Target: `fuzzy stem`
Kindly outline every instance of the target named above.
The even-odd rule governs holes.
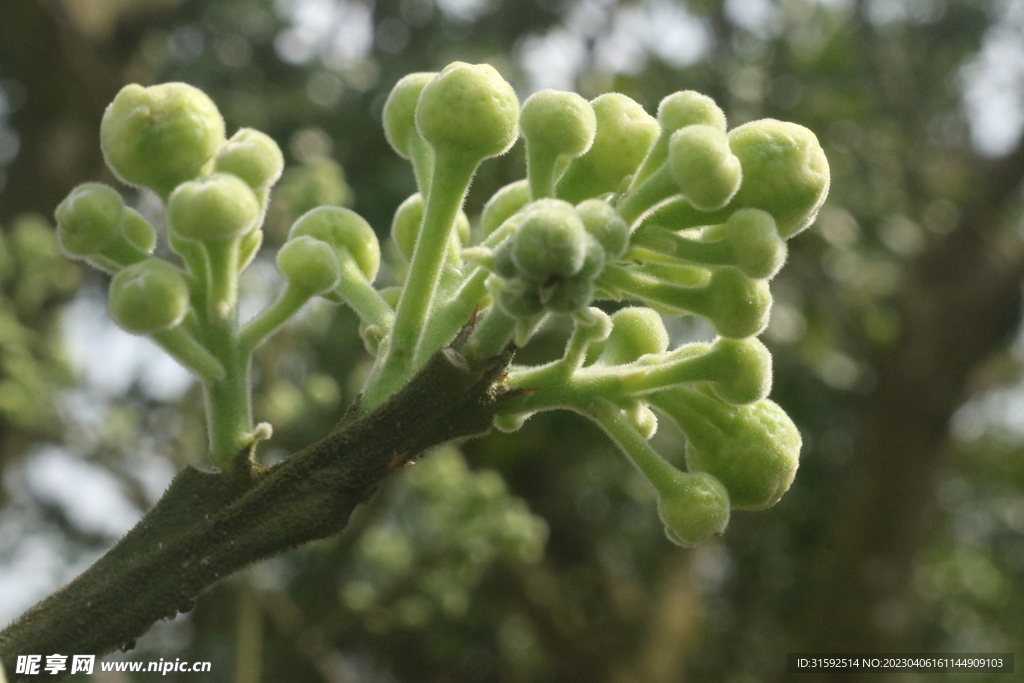
[[[543,198],[553,197],[556,179],[555,171],[559,155],[550,153],[548,149],[539,145],[530,145],[527,140],[527,174],[530,190],[530,199],[534,201]]]
[[[414,361],[422,333],[426,327],[454,224],[479,160],[441,150],[435,152],[430,194],[427,198],[423,219],[391,333],[382,344],[382,350],[365,386],[364,403],[369,408],[375,407],[398,389],[415,371]]]
[[[626,418],[619,407],[607,400],[597,399],[583,413],[596,422],[620,448],[623,452],[646,477],[661,495],[666,495],[673,490],[678,479],[679,470],[669,463],[651,447],[648,442]]]
[[[220,324],[226,324],[232,316],[237,301],[238,273],[239,261],[238,257],[239,239],[234,239],[227,241],[213,241],[202,244],[208,255],[210,268],[208,276],[207,307],[207,315],[211,323],[218,320]]]
[[[288,283],[283,293],[275,302],[265,309],[242,328],[239,335],[238,344],[244,350],[251,351],[257,347],[289,318],[293,315],[311,298],[311,294]]]
[[[672,196],[681,192],[667,165],[660,168],[636,187],[630,190],[617,204],[616,208],[622,218],[631,226],[649,209]]]
[[[496,305],[492,305],[477,324],[467,346],[467,353],[474,358],[485,358],[497,355],[511,342],[514,333],[515,321]]]
[[[698,239],[690,239],[667,229],[656,226],[644,226],[636,231],[631,240],[631,248],[644,247],[663,254],[695,263],[710,265],[734,265],[737,259],[735,251],[731,243],[724,239],[709,242]]]
[[[337,291],[344,300],[357,314],[366,325],[374,325],[385,331],[389,330],[394,320],[395,313],[377,290],[373,288],[353,258],[345,252],[340,260],[341,276]]]
[[[223,364],[181,326],[172,329],[154,333],[150,336],[170,355],[183,365],[197,374],[204,383],[208,385],[224,379],[227,374]]]
[[[207,412],[210,458],[216,464],[224,464],[250,443],[253,430],[250,393],[250,379],[251,357],[249,351],[240,346],[233,330],[225,329],[219,326],[211,326],[208,342],[211,350],[220,360],[225,369],[225,377],[221,380],[204,386]]]

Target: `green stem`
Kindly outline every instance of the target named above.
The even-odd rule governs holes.
[[[662,496],[674,490],[678,478],[679,470],[669,463],[651,447],[648,442],[626,418],[619,407],[606,399],[597,399],[583,413],[596,422],[620,448],[623,452],[646,477]]]
[[[422,197],[427,198],[429,194],[434,165],[434,149],[417,133],[409,137],[409,150],[418,188]]]
[[[211,322],[218,321],[223,324],[230,320],[233,314],[237,299],[239,238],[226,241],[212,241],[203,244],[209,259],[209,281],[207,295],[207,316]]]
[[[368,325],[375,325],[385,332],[389,330],[394,320],[395,314],[391,307],[368,281],[356,262],[346,251],[339,262],[341,267],[341,279],[337,288],[338,293],[357,314],[362,321]]]
[[[381,352],[366,384],[363,401],[366,408],[373,408],[395,392],[415,371],[414,361],[419,343],[431,309],[449,242],[458,212],[461,208],[471,179],[480,160],[452,153],[447,150],[435,151],[431,190],[426,200],[423,220],[397,310],[391,334],[383,342]]]
[[[511,342],[516,322],[496,305],[492,304],[491,306],[478,322],[467,345],[467,352],[472,358],[479,359],[487,358],[499,355]]]
[[[253,431],[250,392],[250,378],[251,356],[249,350],[242,347],[233,330],[216,325],[209,326],[208,343],[213,354],[220,359],[225,369],[224,379],[204,386],[206,403],[210,453],[211,459],[215,464],[223,465],[250,443]]]
[[[226,370],[219,360],[215,357],[180,325],[172,329],[154,333],[150,336],[170,355],[183,365],[197,374],[206,385],[225,379]]]
[[[638,169],[630,183],[627,194],[633,192],[640,184],[658,171],[664,165],[668,158],[669,154],[669,145],[671,133],[663,130],[649,151],[640,168]]]
[[[731,243],[724,239],[708,242],[697,239],[690,239],[670,230],[657,226],[644,226],[636,231],[631,239],[631,247],[645,247],[660,253],[691,262],[709,265],[733,265],[736,261],[736,255]]]
[[[708,307],[708,294],[705,287],[697,286],[683,286],[657,279],[646,274],[633,272],[628,268],[608,263],[597,281],[598,287],[606,285],[612,289],[651,302],[657,303],[676,311],[691,312],[702,314]]]
[[[271,305],[265,309],[242,328],[238,338],[238,346],[249,353],[258,346],[306,303],[313,296],[308,292],[295,287],[289,282],[281,296]]]
[[[629,191],[616,205],[616,209],[622,218],[631,226],[650,208],[674,195],[678,195],[680,190],[667,165],[664,165],[637,186]]]
[[[423,353],[428,349],[434,347],[438,348],[452,339],[461,327],[466,324],[475,309],[486,294],[486,282],[489,272],[483,268],[476,268],[468,278],[464,280],[458,291],[447,301],[436,308],[428,323],[418,350],[417,363],[425,359]],[[503,346],[495,351],[496,356]]]
[[[555,176],[555,170],[559,155],[551,153],[547,150],[535,145],[531,146],[527,140],[527,174],[530,190],[531,201],[554,196]]]

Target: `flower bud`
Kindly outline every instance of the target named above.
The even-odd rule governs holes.
[[[99,183],[85,183],[75,188],[58,206],[55,212],[57,224],[59,245],[71,256],[87,256],[98,253],[118,236],[125,209],[123,199],[118,192],[106,185]]]
[[[588,243],[586,230],[575,208],[567,202],[554,199],[543,199],[535,202],[527,209],[515,234],[512,257],[520,273],[541,283],[552,277],[569,277],[580,271],[586,259]]]
[[[341,280],[341,271],[337,256],[332,246],[321,240],[307,235],[300,235],[289,240],[282,246],[277,255],[277,263],[278,269],[291,285],[312,296],[333,289]]]
[[[595,296],[595,288],[593,278],[577,275],[572,277],[558,280],[550,286],[541,288],[539,299],[545,308],[555,313],[570,313],[589,306]]]
[[[183,183],[172,193],[168,202],[168,216],[171,229],[180,237],[205,242],[226,242],[242,236],[256,228],[262,213],[260,203],[250,186],[232,173],[217,173],[212,175]]]
[[[509,218],[525,206],[530,200],[530,191],[528,181],[524,179],[509,184],[501,188],[488,200],[483,209],[480,221],[482,233],[485,238],[491,234]]]
[[[532,317],[544,311],[544,305],[540,299],[540,294],[536,284],[517,278],[506,281],[500,288],[497,299],[497,305],[510,317],[519,319]]]
[[[661,316],[654,310],[644,307],[627,307],[615,312],[612,316],[613,328],[596,361],[606,365],[617,365],[631,363],[644,355],[662,353],[668,348],[669,338]]]
[[[280,178],[284,167],[283,155],[277,143],[269,136],[259,131],[248,128],[241,128],[219,150],[214,160],[214,171],[231,173],[241,178],[254,190],[259,191],[268,189]]]
[[[776,404],[768,399],[745,405],[727,404],[705,395],[693,406],[704,413],[704,418],[686,417],[679,422],[689,441],[686,456],[687,466],[692,471],[708,472],[718,478],[728,491],[734,509],[759,510],[773,506],[789,488],[797,471],[801,441],[800,434],[787,414]]]
[[[560,155],[576,157],[587,151],[593,142],[596,130],[596,116],[590,103],[576,93],[545,89],[531,95],[523,105],[520,117],[520,126],[527,145],[528,155],[534,150],[553,157]]]
[[[609,260],[615,260],[622,256],[625,252],[629,242],[630,230],[628,225],[615,210],[606,202],[595,199],[590,199],[577,204],[576,209],[587,232],[594,236],[603,248]]]
[[[669,95],[662,99],[659,105],[657,118],[660,125],[660,133],[639,170],[634,174],[630,184],[630,189],[636,189],[646,180],[659,171],[664,165],[669,155],[670,140],[673,133],[682,128],[692,125],[707,125],[722,131],[726,131],[726,120],[724,114],[711,98],[694,91],[681,91]]]
[[[723,227],[725,237],[732,245],[736,258],[736,266],[749,277],[757,279],[770,279],[784,266],[788,251],[785,241],[779,237],[775,221],[767,212],[756,209],[740,209],[732,214]]]
[[[787,239],[809,226],[814,219],[828,192],[830,177],[828,161],[815,135],[808,129],[797,124],[769,119],[764,119],[745,124],[734,129],[729,133],[729,143],[733,153],[738,157],[743,169],[743,182],[732,203],[737,208],[750,207],[764,210],[775,218],[780,237]]]
[[[455,61],[424,86],[417,103],[415,117],[418,130],[436,151],[441,150],[475,160],[480,160],[505,153],[516,140],[518,133],[519,105],[515,92],[493,67],[487,64],[475,65]]]
[[[305,234],[323,241],[332,246],[338,255],[339,261],[346,256],[352,258],[366,277],[371,283],[378,272],[380,261],[380,247],[374,231],[364,219],[353,211],[341,207],[323,206],[308,211],[295,222],[289,232],[289,240]]]
[[[792,483],[798,466],[801,443],[800,434],[788,416],[777,404],[766,398],[751,404],[731,404],[718,399],[710,390],[677,386],[650,394],[646,397],[654,406],[677,422],[687,436],[686,462],[690,472],[706,472],[718,478],[726,486],[733,509],[756,510],[765,509],[778,501]]]
[[[224,140],[225,128],[220,112],[207,95],[195,87],[182,83],[168,83],[144,88],[136,84],[124,86],[105,111],[101,123],[101,145],[107,164],[118,177],[126,183],[150,187],[165,199],[177,185],[202,174],[206,165],[214,156]]]
[[[705,291],[708,295],[706,308],[701,311],[695,311],[708,318],[723,337],[742,338],[758,335],[764,329],[768,322],[772,300],[768,286],[765,281],[748,278],[734,267],[724,267],[714,271]]]
[[[669,164],[672,175],[682,190],[682,195],[700,210],[709,211],[723,207],[736,193],[741,181],[741,168],[739,160],[730,149],[728,136],[721,129],[704,125],[692,125],[680,129],[671,135],[669,153]]]
[[[618,93],[609,93],[596,98],[591,102],[597,121],[597,131],[589,151],[573,160],[556,185],[556,196],[574,203],[616,190],[624,178],[635,171],[643,160],[659,133],[659,126],[656,119],[648,114],[640,105],[628,97]]]
[[[709,97],[695,91],[690,90],[676,92],[665,97],[659,104],[657,117],[662,130],[669,135],[677,130],[690,125],[706,125],[714,127],[722,131],[726,131],[726,118],[720,107]]]
[[[109,308],[113,318],[125,330],[138,334],[150,334],[173,328],[183,320],[189,309],[189,289],[183,274],[171,264],[157,258],[150,258],[124,268],[114,277],[110,285]]]
[[[397,154],[406,159],[411,159],[413,154],[410,145],[411,136],[419,136],[415,121],[415,113],[418,100],[425,85],[438,75],[434,73],[411,73],[400,79],[392,89],[385,103],[383,113],[383,126],[386,139]]]
[[[722,534],[727,527],[730,515],[730,502],[726,487],[712,475],[701,472],[694,473],[680,472],[668,491],[659,491],[658,512],[665,528],[666,535],[672,542],[685,547],[690,547],[700,544],[712,536]]]

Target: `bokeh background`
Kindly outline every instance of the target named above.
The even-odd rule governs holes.
[[[386,145],[378,121],[389,87],[407,72],[437,70],[452,60],[492,63],[524,96],[543,87],[629,94],[653,112],[664,94],[691,88],[715,97],[734,125],[765,116],[795,121],[816,131],[831,162],[833,190],[814,227],[791,242],[790,263],[772,284],[776,305],[764,339],[776,357],[775,398],[795,420],[805,438],[800,471],[792,490],[768,513],[736,513],[725,537],[687,551],[665,541],[648,487],[595,428],[570,415],[545,413],[515,435],[497,435],[432,454],[386,487],[341,537],[315,543],[226,579],[202,596],[190,614],[157,625],[125,658],[211,660],[211,681],[264,682],[753,682],[786,680],[786,652],[1014,652],[1024,669],[1024,348],[1020,333],[1024,263],[1024,4],[1008,0],[40,0],[2,0],[0,21],[0,621],[10,620],[83,569],[137,520],[183,464],[200,461],[205,439],[198,392],[186,374],[154,347],[118,331],[105,314],[105,276],[66,261],[56,249],[49,218],[60,199],[79,181],[113,179],[102,164],[97,132],[103,109],[122,84],[183,80],[205,89],[221,107],[229,125],[262,128],[280,143],[292,168],[274,199],[265,251],[246,279],[244,305],[254,312],[277,291],[272,254],[294,216],[317,203],[351,204],[385,237],[394,207],[414,190],[412,172]],[[256,416],[276,425],[267,458],[278,459],[324,434],[352,399],[368,363],[349,311],[315,305],[258,353]],[[471,215],[496,188],[523,175],[522,147],[483,166],[468,201]],[[685,441],[664,423],[654,443],[679,463]],[[836,674],[818,680],[923,681],[926,675]],[[525,353],[541,357],[561,342],[554,328]],[[946,675],[943,681],[1007,681],[1008,674]],[[134,206],[158,216],[154,198],[126,191]],[[680,340],[695,330],[684,320],[672,328]]]

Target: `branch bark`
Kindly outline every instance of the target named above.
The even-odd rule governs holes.
[[[435,354],[409,384],[371,413],[353,409],[332,434],[269,469],[253,463],[249,452],[240,453],[231,472],[207,472],[190,467],[180,472],[156,506],[117,545],[78,578],[28,611],[0,634],[0,659],[11,673],[18,654],[104,654],[120,647],[126,649],[156,621],[190,610],[200,592],[218,580],[251,563],[343,530],[354,508],[369,497],[389,474],[432,446],[489,432],[495,410],[506,396],[499,384],[512,352],[471,363],[450,347]],[[35,676],[14,675],[11,681],[32,680]]]

